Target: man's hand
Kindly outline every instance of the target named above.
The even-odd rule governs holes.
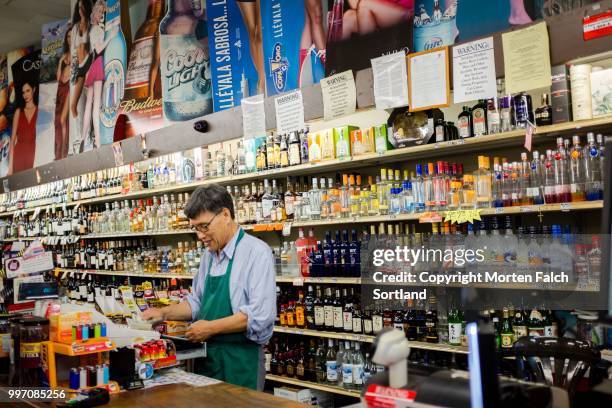
[[[142,320],[165,320],[164,313],[161,309],[153,308],[149,308],[143,312],[141,316]]]
[[[216,325],[211,321],[203,320],[199,320],[193,323],[192,323],[186,333],[186,338],[193,342],[204,342],[209,338],[217,334]]]

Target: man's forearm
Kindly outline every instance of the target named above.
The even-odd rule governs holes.
[[[178,304],[168,306],[161,309],[163,316],[163,320],[192,320],[192,311],[189,302],[185,301]]]
[[[213,322],[215,334],[224,334],[245,332],[247,327],[248,319],[246,315],[242,312],[238,312],[233,315],[224,318],[218,319],[211,321],[212,324]]]

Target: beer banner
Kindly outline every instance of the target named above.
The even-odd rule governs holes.
[[[267,95],[270,96],[319,82],[325,75],[326,37],[323,8],[321,1],[287,0],[262,0],[260,6],[261,12],[264,62],[265,66]]]
[[[208,20],[208,29],[213,86],[213,102],[215,111],[219,111],[240,105],[241,99],[264,92],[265,85],[264,60],[262,53],[261,35],[260,31],[258,2],[241,2],[233,0],[206,0],[206,12]]]
[[[42,25],[42,47],[41,51],[39,111],[37,120],[36,131],[37,139],[34,166],[39,166],[57,160],[65,158],[68,153],[69,130],[68,125],[69,103],[70,59],[70,49],[67,41],[68,31],[68,20],[62,20]]]
[[[492,33],[505,30],[511,27],[530,23],[536,17],[542,16],[541,10],[536,7],[537,1],[531,0],[491,1],[473,0],[422,0],[417,3],[414,21],[414,51],[423,51],[442,46],[452,45],[459,42],[463,42]]]
[[[140,0],[131,6],[130,21],[132,43],[130,49],[125,85],[125,92],[120,108],[120,115],[125,115],[127,120],[125,137],[130,137],[134,135],[149,132],[164,126],[164,121],[162,103],[161,76],[160,68],[159,25],[164,13],[165,0]]]

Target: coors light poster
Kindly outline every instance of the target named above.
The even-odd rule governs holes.
[[[36,141],[35,167],[57,160],[65,158],[68,153],[69,129],[68,130],[70,66],[70,52],[68,40],[69,29],[68,20],[63,20],[42,25],[42,42],[40,76],[39,111],[37,120]]]
[[[369,1],[345,0],[327,0],[328,26],[327,30],[326,69],[327,76],[350,69],[357,70],[370,67],[370,60],[379,56],[399,51],[412,52],[412,22],[414,15],[414,0],[391,0]]]

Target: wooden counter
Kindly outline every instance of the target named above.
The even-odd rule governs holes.
[[[301,408],[308,406],[262,392],[258,392],[226,383],[221,383],[202,387],[193,387],[183,384],[176,384],[159,386],[148,389],[143,389],[131,391],[124,391],[111,397],[110,403],[101,407],[118,408],[132,408],[136,407],[157,408],[191,408],[197,406],[205,406],[209,408],[268,408],[272,407]],[[47,408],[52,407],[56,404],[32,403],[16,403],[6,404],[11,408]]]

